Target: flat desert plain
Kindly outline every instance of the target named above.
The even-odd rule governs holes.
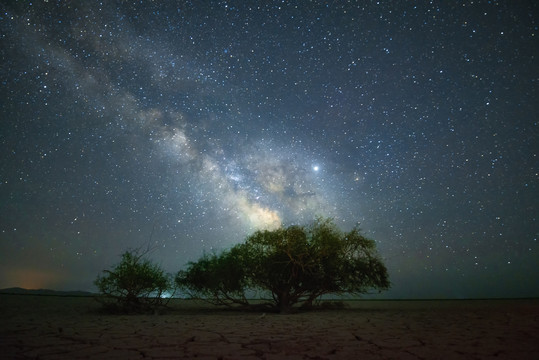
[[[169,303],[171,310],[162,315],[110,315],[99,312],[100,305],[92,297],[70,297],[15,295],[0,295],[0,358],[5,359],[338,359],[539,359],[539,300],[470,300],[448,301],[346,301],[346,309],[316,311],[287,315],[227,311],[189,300],[174,300]]]

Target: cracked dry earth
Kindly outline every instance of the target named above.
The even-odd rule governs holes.
[[[0,295],[0,358],[6,359],[269,359],[539,359],[539,300],[443,301],[353,301],[347,309],[319,311],[289,315],[266,314],[224,311],[183,300],[172,300],[171,311],[163,315],[105,315],[97,311],[99,305],[91,298]]]

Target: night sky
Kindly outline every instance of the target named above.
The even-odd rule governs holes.
[[[0,288],[13,286],[96,291],[92,283],[99,272],[119,262],[122,251],[152,243],[152,259],[173,274],[205,253],[229,248],[257,229],[310,222],[317,216],[333,217],[340,228],[348,231],[358,223],[367,237],[374,238],[388,268],[393,287],[380,298],[446,298],[539,296],[538,191],[539,7],[535,1],[69,1],[3,1],[0,17]]]

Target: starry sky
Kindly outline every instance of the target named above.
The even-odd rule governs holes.
[[[374,239],[391,275],[392,289],[377,296],[383,298],[539,297],[538,161],[539,5],[532,1],[71,1],[2,1],[0,19],[0,287],[51,288],[61,290],[96,290],[92,283],[99,272],[117,263],[123,250],[152,244],[152,259],[173,274],[206,252],[219,251],[244,240],[253,230],[311,222],[317,216],[333,217],[340,228],[347,231],[359,224],[366,236]]]

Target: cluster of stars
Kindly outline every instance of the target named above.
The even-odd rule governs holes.
[[[0,27],[2,46],[0,146],[4,157],[0,165],[0,252],[14,259],[3,263],[0,286],[43,270],[43,286],[89,287],[96,273],[113,262],[123,250],[151,240],[160,247],[156,255],[168,270],[175,271],[207,250],[225,249],[257,229],[307,222],[318,216],[331,216],[345,230],[359,223],[366,234],[374,238],[389,268],[394,286],[390,296],[503,296],[492,281],[497,275],[511,295],[527,294],[526,284],[510,284],[511,274],[525,274],[537,259],[536,201],[537,189],[537,88],[538,76],[535,5],[488,2],[439,3],[267,2],[213,2],[101,4],[97,6],[51,2],[24,2],[1,6]],[[458,279],[459,289],[452,288],[439,279]],[[408,290],[410,283],[429,283],[425,288]],[[76,277],[57,276],[68,268]],[[42,269],[32,259],[41,257]]]

